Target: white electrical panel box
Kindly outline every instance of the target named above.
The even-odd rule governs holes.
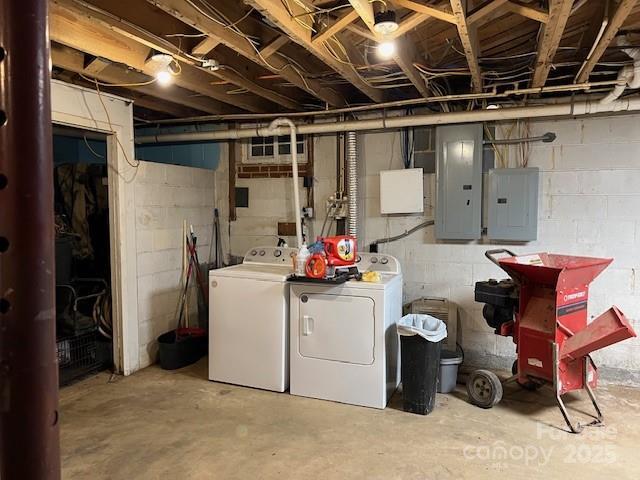
[[[390,170],[380,172],[380,190],[381,214],[398,214],[423,213],[424,209],[423,191],[424,183],[423,168],[414,168],[412,169]]]
[[[508,168],[506,169],[493,169],[489,171],[488,180],[489,191],[488,206],[488,238],[493,240],[532,241],[537,239],[537,227],[539,172],[539,168]]]

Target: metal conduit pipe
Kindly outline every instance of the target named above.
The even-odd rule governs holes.
[[[347,234],[357,238],[358,236],[358,185],[357,150],[357,135],[355,131],[350,131],[346,133],[346,145],[347,151],[346,162],[347,178],[348,208]]]
[[[483,122],[507,121],[526,118],[562,117],[570,116],[574,117],[604,113],[640,111],[640,96],[635,96],[605,104],[590,101],[522,107],[514,107],[484,110],[455,112],[379,118],[373,119],[298,125],[296,130],[301,134],[326,134],[338,132],[395,129],[407,127]],[[249,138],[257,136],[284,135],[289,133],[290,127],[276,127],[272,129],[256,126],[249,128],[243,128],[215,131],[142,136],[135,139],[137,144],[143,144],[167,142],[212,141],[223,141],[233,139]]]
[[[335,116],[341,114],[360,112],[368,112],[376,110],[402,108],[409,106],[423,105],[456,101],[503,99],[516,96],[522,96],[536,94],[564,92],[591,91],[600,87],[607,87],[619,84],[619,80],[607,80],[565,85],[559,85],[518,89],[511,89],[499,92],[494,88],[491,92],[481,93],[455,94],[400,100],[333,109],[290,112],[286,113],[288,118],[327,116]],[[241,114],[213,115],[198,116],[175,119],[168,119],[145,122],[154,125],[184,123],[216,122],[225,121],[265,121],[279,117],[282,113],[243,113]]]

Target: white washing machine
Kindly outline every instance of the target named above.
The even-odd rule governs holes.
[[[289,385],[289,286],[286,279],[293,273],[292,256],[297,249],[273,247],[259,247],[251,250],[245,255],[243,263],[209,272],[209,323],[209,379],[216,381],[282,392],[286,391]]]
[[[291,282],[290,315],[291,350],[290,361],[290,394],[384,409],[399,383],[399,352],[396,325],[402,314],[402,278],[400,265],[397,259],[388,255],[362,253],[357,267],[362,271],[373,270],[381,271],[381,282],[374,283],[352,280],[340,285],[334,285]]]

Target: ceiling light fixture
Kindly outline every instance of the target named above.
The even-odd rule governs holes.
[[[172,64],[175,60],[172,55],[166,53],[156,52],[149,58],[148,63],[155,72],[155,81],[161,86],[165,87],[169,85],[173,82],[173,76],[178,74],[180,72],[172,68]]]
[[[172,75],[168,69],[162,69],[164,70],[159,70],[155,75],[156,82],[163,87],[171,84],[173,80]]]
[[[396,15],[394,10],[384,10],[376,13],[374,17],[374,23],[373,30],[377,33],[381,35],[388,35],[396,31],[399,27],[399,26],[396,20]]]
[[[395,42],[391,41],[384,41],[379,43],[377,47],[377,52],[379,56],[383,59],[387,60],[392,58],[396,51],[396,47]]]

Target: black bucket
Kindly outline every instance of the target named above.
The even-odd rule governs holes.
[[[162,334],[158,337],[159,351],[159,362],[162,369],[168,370],[172,370],[184,367],[194,363],[207,354],[208,339],[205,330],[197,328],[174,330]]]

